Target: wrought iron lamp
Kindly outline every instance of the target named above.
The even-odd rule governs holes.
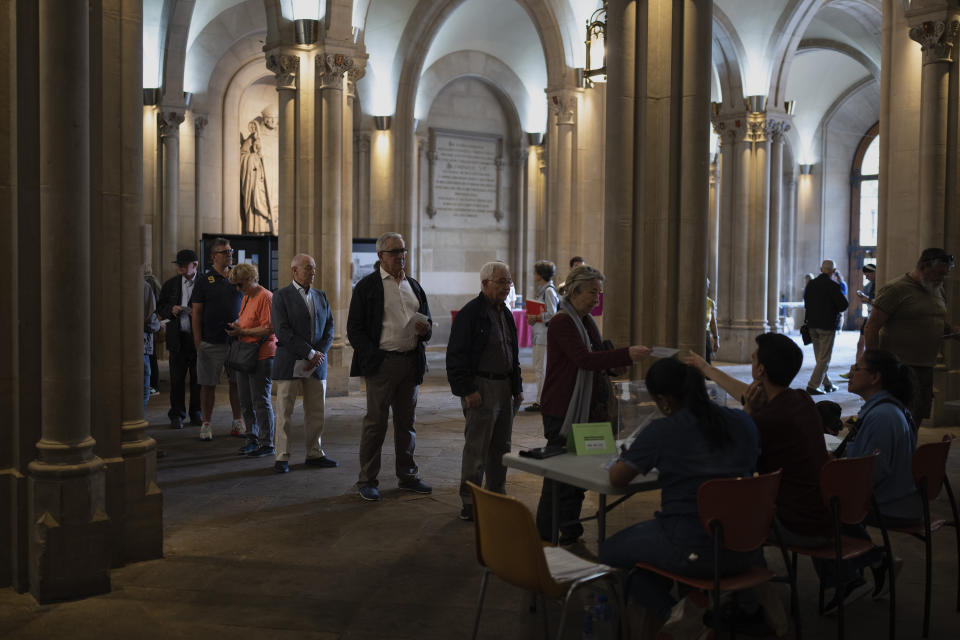
[[[607,22],[607,2],[604,0],[603,5],[592,13],[586,22],[586,64],[583,74],[587,82],[606,82],[606,53],[605,49]]]

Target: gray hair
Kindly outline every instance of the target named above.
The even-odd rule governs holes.
[[[581,265],[573,269],[568,275],[564,284],[567,299],[579,292],[586,284],[598,280],[602,283],[606,277],[597,269],[593,267],[585,265]]]
[[[237,265],[230,271],[229,278],[229,282],[232,284],[238,284],[242,282],[258,282],[258,270],[255,265],[248,263],[242,263]]]
[[[294,256],[291,261],[291,269],[297,267],[301,261],[305,258],[310,259],[314,259],[309,254],[299,253]]]
[[[394,239],[398,239],[404,241],[402,235],[396,232],[386,232],[379,237],[376,242],[376,250],[378,253],[385,250],[386,246],[388,240]]]
[[[485,280],[491,280],[494,273],[499,269],[505,270],[508,274],[510,270],[508,265],[501,261],[492,261],[486,263],[481,267],[480,274],[481,283]]]
[[[211,248],[211,254],[215,253],[222,247],[230,245],[230,241],[222,237],[217,237],[212,241]]]

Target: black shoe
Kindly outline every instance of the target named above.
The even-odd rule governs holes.
[[[561,546],[567,546],[575,544],[580,540],[580,534],[562,534],[559,536],[558,545]]]
[[[825,393],[832,393],[838,391],[837,387],[831,384],[832,385],[828,385],[824,386],[824,389]]]
[[[338,466],[338,462],[326,456],[320,456],[322,457],[310,458],[305,459],[305,465],[307,466],[323,468],[333,468]]]
[[[541,406],[536,401],[528,406],[523,410],[526,412],[540,412],[541,410]]]
[[[274,448],[271,446],[261,446],[257,447],[246,454],[249,457],[263,457],[274,454]]]
[[[239,448],[238,452],[242,455],[248,455],[252,452],[258,448],[255,442],[249,442],[243,446]]]
[[[846,607],[853,602],[871,592],[872,590],[869,584],[861,577],[858,577],[847,584],[846,587],[842,590],[844,607]],[[836,612],[839,606],[839,599],[841,590],[837,589],[834,596],[824,607],[822,615],[830,615]]]
[[[459,520],[469,521],[473,521],[474,517],[473,509],[472,505],[464,505],[461,510],[458,516]]]
[[[380,501],[381,499],[380,493],[376,487],[372,485],[360,485],[358,488],[360,494],[363,499],[367,501]]]
[[[414,478],[409,480],[403,481],[398,484],[399,488],[420,494],[432,494],[432,487],[424,483],[418,478]]]
[[[824,395],[823,391],[817,388],[809,387],[809,385],[806,389],[807,393],[812,396],[819,395]]]
[[[281,474],[290,472],[288,461],[276,461],[273,469],[275,473],[279,473]]]
[[[184,425],[181,418],[177,417],[178,418],[172,418],[170,424],[170,429],[183,429]]]
[[[190,426],[202,426],[202,415],[198,412],[191,414],[190,419]]]

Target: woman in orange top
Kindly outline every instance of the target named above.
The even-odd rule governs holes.
[[[229,280],[244,294],[241,304],[241,311],[237,321],[228,324],[227,333],[243,342],[260,343],[256,370],[248,373],[235,371],[243,419],[248,427],[247,443],[240,449],[241,453],[253,457],[273,455],[274,417],[271,401],[271,370],[276,348],[276,339],[271,319],[272,293],[258,284],[258,270],[253,264],[239,264],[230,271]]]

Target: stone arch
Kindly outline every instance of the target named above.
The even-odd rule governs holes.
[[[735,28],[727,16],[715,5],[713,23],[713,67],[716,72],[720,83],[722,103],[727,110],[733,110],[740,109],[744,92],[743,87],[743,73],[742,62],[745,56],[743,45],[738,36]]]
[[[767,92],[768,98],[768,108],[772,106],[783,107],[789,72],[793,58],[808,27],[818,11],[829,0],[791,0],[779,19],[774,32],[777,36],[770,41],[766,56],[773,61]]]
[[[215,19],[205,25],[185,54],[183,76],[184,89],[200,95],[207,92],[212,72],[222,59],[232,50],[236,43],[252,36],[264,38],[267,32],[267,22],[262,0],[245,0],[245,2],[233,6],[217,15]],[[263,20],[257,23],[251,19],[256,15],[263,15]]]
[[[529,97],[520,78],[501,60],[484,52],[476,51],[459,51],[445,56],[436,61],[421,77],[415,103],[415,117],[421,118],[437,96],[448,84],[461,77],[469,76],[483,80],[493,89],[495,94],[502,95],[501,101],[506,110],[516,122],[517,129],[522,131],[520,114],[525,113],[526,105]]]

